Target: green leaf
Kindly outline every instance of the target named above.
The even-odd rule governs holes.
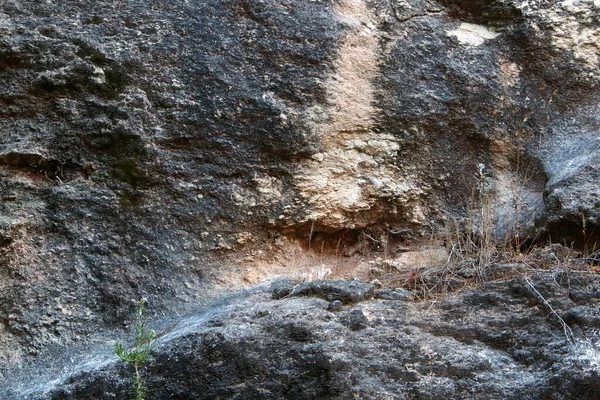
[[[121,360],[135,366],[136,376],[134,387],[137,399],[143,400],[146,392],[143,377],[137,373],[148,361],[153,351],[153,345],[157,336],[155,330],[147,330],[145,319],[144,321],[145,305],[146,302],[143,298],[139,303],[136,310],[135,335],[135,342],[131,348],[125,349],[121,343],[115,343],[115,353]]]

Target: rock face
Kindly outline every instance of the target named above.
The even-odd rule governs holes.
[[[208,266],[211,255],[253,238],[249,231],[264,236],[266,226],[294,196],[293,163],[317,151],[320,145],[301,110],[326,101],[321,81],[330,73],[340,31],[329,6],[312,2],[253,3],[244,1],[172,2],[99,2],[39,3],[3,1],[0,19],[1,120],[0,167],[2,189],[0,314],[2,358],[18,362],[20,346],[34,352],[50,343],[66,344],[102,327],[118,327],[131,311],[130,299],[144,295],[161,309],[174,299],[177,304],[195,297],[202,282],[215,280]]]
[[[597,334],[600,281],[596,276],[587,276],[563,273],[495,283],[435,302],[370,300],[344,306],[341,311],[333,313],[326,310],[327,301],[316,298],[289,298],[273,301],[268,293],[260,292],[221,309],[206,321],[189,330],[185,322],[162,336],[155,359],[146,370],[150,399],[222,399],[233,398],[256,399],[411,399],[576,399],[596,399],[599,389]],[[132,372],[117,364],[115,355],[112,362],[98,370],[79,373],[45,394],[31,393],[27,399],[96,399],[129,398]],[[560,322],[535,291],[573,328],[566,336]],[[13,392],[11,399],[19,399],[19,395]]]
[[[266,248],[282,234],[305,237],[316,232],[355,232],[371,227],[418,234],[439,231],[445,220],[464,217],[477,194],[485,193],[494,211],[495,232],[557,240],[591,248],[599,238],[600,94],[600,5],[597,0],[564,1],[340,0],[207,0],[199,2],[147,0],[38,2],[3,0],[0,9],[0,361],[17,365],[50,346],[70,345],[101,329],[120,329],[133,310],[131,298],[147,297],[157,313],[172,313],[202,296],[204,286],[229,280],[230,259],[245,256],[245,247]]]

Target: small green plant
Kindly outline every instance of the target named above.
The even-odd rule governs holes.
[[[154,330],[148,330],[146,321],[144,316],[146,309],[146,299],[140,300],[136,309],[135,332],[135,341],[132,347],[125,349],[121,343],[115,344],[115,352],[121,360],[133,366],[135,371],[134,384],[135,400],[144,400],[147,390],[144,377],[142,375],[142,370],[144,367],[153,351],[153,346],[156,339],[156,334]]]

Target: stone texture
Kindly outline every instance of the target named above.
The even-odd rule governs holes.
[[[122,328],[132,310],[131,300],[146,296],[159,313],[202,298],[205,285],[228,276],[224,268],[210,268],[252,232],[267,241],[265,228],[296,195],[291,173],[295,160],[318,152],[320,145],[303,115],[304,110],[325,101],[325,90],[320,83],[330,74],[340,31],[328,4],[305,1],[259,3],[233,0],[196,3],[151,1],[35,3],[3,0],[0,16],[0,173],[2,256],[0,272],[0,321],[18,320],[20,329],[0,332],[1,360],[20,363],[23,355],[53,344],[68,344],[98,329]]]
[[[331,302],[330,302],[327,307],[327,310],[331,312],[338,312],[342,310],[343,308],[343,302],[339,300],[335,300]]]
[[[338,300],[345,304],[356,303],[371,298],[374,294],[375,286],[355,280],[351,281],[335,280],[326,280],[322,281],[306,282],[301,283],[294,287],[289,296],[313,296],[330,301]]]
[[[279,299],[290,295],[292,291],[298,282],[290,278],[284,278],[279,278],[271,283],[272,299]]]
[[[408,290],[400,288],[394,289],[384,289],[378,290],[375,294],[375,298],[383,300],[393,300],[410,301],[414,299],[414,294]]]
[[[5,0],[0,5],[0,363],[19,366],[39,354],[89,339],[95,332],[123,330],[134,308],[131,299],[148,298],[154,316],[174,315],[210,294],[210,285],[231,285],[235,259],[243,259],[249,246],[263,256],[280,235],[305,238],[315,233],[360,232],[367,228],[411,236],[440,231],[446,220],[464,218],[473,202],[477,164],[483,164],[498,236],[506,233],[592,248],[599,238],[598,170],[600,149],[599,1],[434,0],[319,0],[93,1],[40,2]]]
[[[157,352],[147,370],[150,399],[215,399],[240,397],[246,399],[345,399],[357,397],[363,399],[400,399],[413,398],[436,399],[596,399],[600,385],[598,371],[597,324],[586,317],[571,325],[576,343],[569,345],[562,327],[522,277],[504,282],[496,282],[436,301],[393,303],[370,300],[347,306],[340,313],[331,313],[325,310],[326,301],[314,298],[291,298],[272,300],[269,292],[260,292],[224,305],[211,307],[211,318],[200,315],[184,319],[161,336]],[[127,398],[130,394],[131,371],[119,364],[114,356],[94,367],[80,367],[77,373],[46,389],[45,393],[30,392],[26,399],[96,399]],[[581,305],[596,309],[599,305],[600,282],[596,276],[572,273],[568,282],[565,275],[542,275],[528,278],[558,314],[588,315]],[[13,391],[11,399],[18,400],[24,397]],[[568,292],[588,295],[573,299]],[[45,374],[39,374],[36,382],[44,382]]]

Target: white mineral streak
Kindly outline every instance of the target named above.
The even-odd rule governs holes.
[[[364,0],[341,0],[334,8],[339,19],[350,28],[341,46],[335,65],[336,72],[326,84],[330,107],[320,112],[328,115],[327,120],[312,117],[324,150],[300,167],[296,176],[296,184],[310,213],[305,220],[314,221],[333,229],[361,227],[378,219],[377,211],[372,208],[378,199],[393,197],[404,201],[412,189],[390,160],[394,158],[400,146],[392,135],[373,132],[374,100],[373,81],[378,72],[378,34],[374,20]],[[320,110],[313,110],[308,113],[310,119],[310,113],[318,114]],[[413,215],[416,223],[420,216]]]
[[[483,44],[487,40],[496,38],[500,34],[490,30],[484,26],[468,23],[462,23],[458,28],[454,30],[448,31],[448,35],[456,37],[459,42],[464,45],[471,46],[479,46]]]

